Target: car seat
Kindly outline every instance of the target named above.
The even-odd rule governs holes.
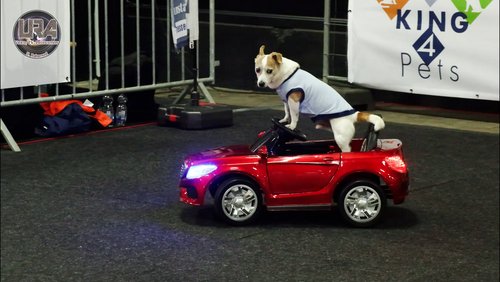
[[[374,131],[374,125],[370,123],[369,125],[362,145],[360,151],[363,152],[371,151],[377,147],[378,139],[379,132]]]

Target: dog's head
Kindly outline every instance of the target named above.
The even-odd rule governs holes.
[[[268,87],[272,89],[278,88],[286,77],[288,77],[287,74],[293,72],[298,66],[298,64],[290,60],[283,57],[281,53],[273,52],[269,54],[264,53],[265,46],[263,45],[259,48],[259,52],[255,59],[255,71],[257,78],[257,85],[260,87]]]

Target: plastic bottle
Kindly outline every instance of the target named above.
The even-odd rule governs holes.
[[[115,125],[118,126],[125,126],[125,125],[127,118],[127,108],[126,101],[127,103],[127,98],[125,94],[120,94],[117,99],[118,103],[116,110],[115,119]]]
[[[106,96],[103,96],[102,101],[103,102],[101,108],[98,110],[100,110],[106,114],[106,115],[112,119],[112,121],[108,127],[113,127],[115,118],[115,114],[113,106],[113,97],[108,95],[104,95]]]

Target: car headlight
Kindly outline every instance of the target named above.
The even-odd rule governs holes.
[[[216,170],[217,168],[218,167],[212,164],[200,164],[202,165],[197,165],[191,166],[188,170],[186,177],[188,179],[195,179],[208,174]]]

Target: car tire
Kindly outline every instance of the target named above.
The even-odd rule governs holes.
[[[261,212],[262,208],[262,197],[259,189],[257,185],[251,181],[241,178],[232,178],[223,182],[218,188],[215,194],[214,203],[216,215],[231,225],[246,225],[254,222]]]
[[[378,223],[384,215],[387,203],[386,197],[380,186],[372,181],[368,180],[358,180],[350,183],[343,188],[339,196],[337,208],[341,215],[343,220],[348,224],[355,227],[370,227]]]

